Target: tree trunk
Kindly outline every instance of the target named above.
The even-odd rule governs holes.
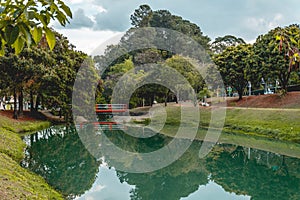
[[[243,90],[239,90],[238,92],[239,98],[238,100],[242,100],[243,94]]]
[[[165,107],[167,107],[167,103],[169,94],[169,90],[168,90],[165,95]]]
[[[16,88],[14,88],[14,95],[13,93],[14,99],[14,104],[13,117],[14,119],[18,119],[17,108],[17,99]]]
[[[23,103],[24,95],[23,97],[23,92],[21,89],[19,96],[19,108],[18,112],[19,116],[23,116]]]
[[[31,113],[34,113],[34,106],[33,93],[34,92],[30,91],[30,109]]]
[[[38,112],[38,109],[40,101],[40,96],[38,93],[36,100],[35,107],[35,111]]]

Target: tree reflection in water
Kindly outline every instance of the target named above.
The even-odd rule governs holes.
[[[296,200],[300,199],[300,159],[280,155],[268,152],[233,145],[221,144],[215,146],[212,152],[205,159],[199,159],[198,154],[201,146],[201,142],[195,141],[182,157],[167,167],[153,172],[140,174],[123,172],[117,170],[117,176],[121,183],[125,182],[135,187],[130,193],[132,200],[146,200],[150,199],[167,200],[175,200],[187,197],[198,190],[200,185],[207,185],[209,181],[213,181],[222,187],[227,192],[243,195],[251,196],[252,199],[264,200],[273,199],[287,199]],[[54,187],[70,198],[78,196],[91,189],[92,185],[95,181],[100,163],[93,157],[88,152],[82,144],[74,128],[59,127],[52,127],[52,128],[30,136],[31,144],[27,150],[27,155],[23,163],[23,165],[46,178],[47,181]],[[156,135],[148,139],[136,138],[125,134],[121,131],[105,131],[104,133],[110,141],[119,147],[131,152],[150,152],[161,148],[169,143],[173,139],[160,135]],[[135,163],[127,160],[116,160],[104,155],[100,155],[105,157],[105,162],[111,167],[115,167],[110,163],[117,163],[131,166]],[[96,139],[87,134],[86,136],[92,141]],[[115,188],[108,188],[113,192]],[[101,176],[97,177],[101,181]]]
[[[86,149],[79,138],[75,128],[69,127],[55,126],[32,135],[30,135],[30,145],[26,151],[26,156],[22,163],[22,165],[45,178],[49,184],[62,193],[62,194],[71,199],[81,195],[92,187],[99,169],[100,162],[95,159]]]

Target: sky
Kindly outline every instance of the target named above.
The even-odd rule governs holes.
[[[71,8],[73,15],[69,25],[62,27],[54,23],[53,26],[57,31],[68,37],[69,41],[77,47],[77,49],[85,52],[89,54],[102,43],[117,35],[124,33],[131,26],[130,21],[130,16],[141,4],[148,4],[154,10],[169,10],[172,14],[180,16],[198,25],[204,34],[208,36],[213,40],[218,36],[232,35],[242,38],[249,43],[253,43],[258,36],[266,33],[270,30],[278,26],[283,27],[292,24],[300,24],[300,11],[299,0],[199,0],[63,0]]]

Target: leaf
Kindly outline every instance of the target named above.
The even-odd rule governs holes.
[[[63,4],[59,7],[64,10],[64,11],[67,15],[68,16],[72,18],[72,13],[69,7],[67,6],[63,3],[61,3]]]
[[[53,49],[55,46],[56,40],[55,35],[50,29],[46,27],[45,30],[47,42],[49,46],[50,50],[54,50]]]
[[[9,20],[0,20],[0,29],[2,29],[2,28],[7,26],[7,25],[11,23]]]
[[[5,54],[5,41],[0,39],[0,44],[1,42],[0,49],[0,56],[4,56]]]
[[[38,44],[40,41],[42,37],[42,28],[38,27],[35,27],[31,32],[33,38],[35,42],[35,44]]]
[[[15,42],[19,35],[19,31],[20,31],[18,26],[16,26],[8,25],[5,30],[5,35],[6,41],[8,45],[11,45]]]
[[[276,35],[276,40],[279,41],[283,38],[282,37],[278,35]]]
[[[294,38],[290,37],[291,43],[293,44],[297,44],[296,40]]]
[[[21,22],[20,25],[20,29],[24,36],[25,36],[26,42],[28,47],[30,47],[32,42],[32,36],[28,27],[24,22]]]
[[[5,52],[4,47],[0,49],[0,56],[4,56],[5,54]]]
[[[67,21],[66,17],[62,12],[58,11],[57,12],[56,18],[62,26],[65,26],[66,25],[66,21]]]
[[[18,54],[23,50],[25,42],[25,39],[22,37],[18,37],[14,44],[12,46],[14,47],[16,55],[17,54]]]

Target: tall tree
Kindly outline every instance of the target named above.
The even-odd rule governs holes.
[[[149,22],[152,17],[152,10],[149,5],[145,5],[147,4],[143,5],[142,5],[137,9],[135,11],[130,17],[131,23],[134,27],[145,27],[149,26]]]
[[[289,65],[290,65],[288,70],[291,71],[295,69],[299,69],[300,55],[300,29],[299,25],[294,24],[284,28],[278,28],[276,35],[276,40],[279,41],[279,49],[280,53],[282,51],[289,57],[290,61]]]
[[[248,83],[250,77],[248,76],[251,74],[251,70],[249,64],[249,55],[251,55],[251,51],[252,45],[243,44],[236,46],[232,46],[225,49],[225,51],[221,53],[214,56],[214,61],[218,67],[218,71],[219,70],[224,82],[227,86],[231,86],[238,92],[239,96],[239,100],[241,100],[243,95],[244,90],[246,87]]]
[[[259,67],[259,72],[266,78],[272,79],[274,83],[278,78],[283,93],[286,93],[290,77],[292,71],[296,69],[297,63],[295,59],[298,55],[294,53],[293,54],[288,45],[288,43],[284,44],[278,45],[278,32],[284,32],[287,40],[287,38],[291,41],[297,40],[300,36],[300,31],[299,27],[293,25],[288,27],[284,28],[279,27],[269,31],[267,34],[259,36],[256,41],[253,48]]]
[[[212,52],[218,54],[223,52],[227,47],[232,46],[236,46],[240,44],[246,44],[246,43],[242,38],[238,38],[234,36],[230,35],[228,35],[221,37],[217,37],[213,43],[211,44],[211,48]]]

